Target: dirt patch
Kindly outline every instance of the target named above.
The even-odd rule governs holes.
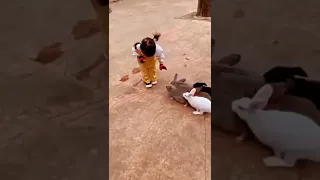
[[[62,56],[64,52],[62,49],[62,43],[58,42],[56,42],[50,45],[46,46],[45,46],[41,49],[36,58],[29,57],[29,59],[40,63],[43,64],[43,65],[52,63]]]
[[[79,40],[89,38],[100,32],[101,32],[100,25],[99,27],[99,22],[95,19],[91,19],[87,20],[82,20],[78,21],[76,25],[73,27],[72,32],[72,33],[74,40]]]
[[[132,70],[132,74],[136,74],[142,71],[141,70],[138,66],[137,68],[133,68]]]
[[[127,81],[129,79],[129,75],[125,75],[121,77],[120,81],[123,82]]]

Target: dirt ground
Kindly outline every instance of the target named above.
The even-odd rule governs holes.
[[[238,1],[224,0],[213,0],[212,21],[212,36],[216,41],[216,46],[212,59],[217,60],[228,53],[237,53],[241,54],[243,58],[239,66],[249,71],[257,73],[262,73],[274,65],[302,66],[308,73],[312,77],[318,78],[320,74],[318,70],[320,65],[318,62],[320,58],[319,47],[320,38],[319,29],[320,12],[318,8],[320,2],[315,0],[299,1],[291,1],[289,2],[282,0],[261,1],[245,0]],[[308,163],[291,169],[279,169],[265,168],[261,162],[261,158],[270,154],[259,146],[251,142],[246,144],[240,145],[236,143],[234,137],[212,130],[212,173],[212,178],[223,179],[241,179],[245,180],[249,179],[274,180],[280,179],[311,180],[320,179],[319,168],[319,164],[312,164]]]
[[[138,180],[160,179],[167,180],[210,179],[212,169],[212,179],[251,180],[287,179],[306,180],[319,179],[318,164],[308,164],[305,168],[282,169],[267,169],[261,163],[261,158],[269,153],[252,142],[243,145],[237,144],[233,137],[214,130],[211,137],[210,115],[202,116],[192,116],[192,110],[174,102],[167,97],[165,87],[176,72],[189,82],[204,81],[210,85],[210,48],[211,24],[207,21],[193,21],[186,19],[174,19],[195,11],[197,2],[189,0],[181,2],[176,0],[146,1],[126,0],[111,4],[110,25],[109,101],[106,101],[107,84],[105,66],[101,65],[86,80],[78,81],[73,75],[99,58],[103,49],[103,42],[100,34],[81,40],[73,39],[71,33],[73,27],[78,21],[96,18],[90,1],[34,1],[30,3],[18,0],[0,7],[2,27],[0,46],[2,50],[0,73],[0,178],[6,180],[105,180],[108,176],[107,167],[109,167],[109,178],[113,180],[140,179]],[[246,0],[242,1],[216,0],[213,4],[213,36],[216,40],[216,48],[212,58],[216,59],[230,52],[240,53],[243,57],[240,67],[260,73],[275,64],[301,65],[315,78],[318,74],[320,50],[318,46],[320,38],[318,24],[320,18],[318,1],[289,1],[261,1]],[[136,85],[140,78],[139,74],[132,74],[131,70],[137,66],[135,59],[131,55],[131,44],[151,34],[155,30],[161,32],[160,44],[165,48],[167,71],[160,72],[159,83],[156,87],[146,90],[141,83]],[[40,49],[55,42],[60,42],[64,53],[55,61],[46,65],[31,61],[29,57],[35,57]],[[118,80],[125,75],[129,75],[129,80],[122,82]],[[109,135],[109,148],[106,140]],[[210,153],[212,143],[213,154]],[[107,108],[109,102],[109,115]]]
[[[0,8],[1,14],[0,18],[3,31],[0,40],[0,45],[2,50],[0,72],[0,163],[0,179],[9,180],[63,180],[72,179],[83,180],[92,179],[103,180],[108,177],[108,161],[108,146],[107,142],[108,132],[106,89],[106,78],[105,67],[100,67],[92,73],[92,77],[85,81],[77,81],[73,74],[86,67],[98,58],[103,50],[103,42],[100,34],[87,39],[79,40],[74,40],[71,33],[73,27],[78,21],[95,18],[95,13],[89,1],[39,1],[27,2],[18,0],[11,2]],[[53,62],[45,65],[33,61],[28,57],[35,57],[42,48],[55,42],[62,43],[63,54]],[[49,56],[56,56],[55,51]],[[98,82],[103,78],[105,83]]]
[[[173,79],[174,74],[178,73],[180,77],[186,77],[188,82],[203,81],[210,84],[210,50],[211,24],[207,21],[194,21],[183,19],[174,19],[196,11],[197,1],[190,1],[164,0],[162,1],[148,1],[144,2],[130,1],[121,1],[117,3],[111,4],[112,12],[109,19],[110,29],[110,54],[109,73],[110,87],[109,93],[110,117],[110,137],[109,141],[110,159],[110,180],[117,180],[133,179],[142,180],[161,179],[165,180],[172,179],[195,179],[199,180],[210,179],[211,155],[210,115],[202,116],[194,116],[191,108],[187,108],[168,98],[165,86]],[[159,83],[151,89],[146,89],[142,83],[135,85],[141,78],[141,74],[132,74],[131,70],[138,66],[136,59],[132,54],[131,49],[133,44],[152,34],[155,30],[162,33],[159,42],[164,48],[166,57],[165,61],[168,71],[159,71]],[[125,83],[118,80],[125,75],[129,75],[129,79]]]

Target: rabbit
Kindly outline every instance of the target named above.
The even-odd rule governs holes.
[[[199,90],[199,92],[203,92],[209,94],[211,98],[211,87],[207,87],[207,84],[202,82],[198,82],[193,84],[193,88],[196,88],[198,93]]]
[[[185,82],[186,80],[187,79],[183,78],[177,81],[178,74],[175,74],[173,79],[170,83],[170,85],[166,86],[166,88],[169,93],[170,98],[178,102],[179,103],[184,104],[184,106],[188,106],[188,102],[187,100],[183,98],[182,94],[185,92],[189,92],[193,87]]]
[[[308,74],[300,67],[287,67],[277,66],[273,68],[272,68],[262,75],[264,76],[265,82],[270,83],[281,82],[294,81],[295,85],[295,86],[285,93],[287,94],[300,97],[309,99],[310,100],[316,105],[319,110],[320,106],[320,93],[319,95],[320,87],[320,82],[318,81],[308,79]]]
[[[169,93],[170,98],[178,102],[179,103],[184,104],[184,106],[188,106],[188,101],[182,96],[184,92],[190,92],[193,87],[190,85],[186,83],[186,80],[187,79],[183,78],[177,81],[177,78],[178,74],[176,74],[175,73],[174,78],[170,83],[170,85],[166,86],[166,88]],[[211,96],[206,93],[198,91],[197,91],[194,96],[197,96],[204,97],[210,100],[211,102]]]
[[[287,91],[294,87],[294,84],[290,83],[271,83],[272,91],[272,95],[269,100],[267,106],[263,109],[268,110],[270,110],[275,109],[283,111],[290,111],[302,114],[313,119],[320,127],[320,112],[317,108],[317,107],[313,102],[308,99],[301,97],[285,94]]]
[[[184,78],[183,78],[177,81],[178,74],[176,74],[175,73],[174,78],[170,83],[172,85],[178,88],[185,89],[184,93],[185,92],[187,91],[188,92],[193,88],[189,83],[188,85],[185,81],[187,80]]]
[[[195,94],[194,95],[194,96],[199,97],[203,97],[211,101],[211,97],[208,93],[196,90]]]
[[[272,83],[268,84],[272,87],[272,94],[268,101],[268,102],[264,110],[275,110],[286,111],[295,112],[306,116],[312,119],[320,126],[320,113],[316,106],[308,99],[300,97],[284,94],[293,87],[294,87],[294,83],[293,82],[283,83],[285,82],[281,82],[279,83]],[[240,136],[237,137],[237,141],[242,142],[248,139],[249,139],[253,138],[253,134],[248,129],[244,129]],[[251,97],[253,96],[248,96]]]
[[[236,113],[240,118],[246,122],[259,141],[272,149],[275,155],[273,156],[266,157],[262,159],[264,163],[267,167],[293,167],[298,159],[306,159],[314,161],[320,161],[320,142],[317,137],[320,137],[320,127],[310,118],[301,114],[293,112],[274,110],[263,110],[267,104],[273,92],[272,85],[266,84],[258,90],[252,99],[244,97],[241,98],[232,102],[231,107],[232,111]]]
[[[264,80],[262,76],[249,71],[244,70],[236,66],[241,60],[241,54],[230,54],[223,57],[219,60],[212,60],[211,67],[212,65],[212,72],[211,77],[214,84],[211,88],[214,93],[211,97],[212,101],[212,113],[216,117],[211,120],[211,124],[212,128],[218,129],[232,134],[239,135],[244,131],[250,130],[247,126],[245,122],[240,119],[230,108],[230,104],[232,101],[245,95],[251,95],[253,90],[259,88],[264,84]],[[213,56],[217,56],[216,52]]]
[[[176,87],[171,85],[167,85],[169,86],[166,86],[166,88],[169,93],[169,97],[174,100],[178,102],[179,103],[184,104],[186,106],[188,105],[188,101],[181,95],[186,91],[182,88]]]
[[[196,89],[194,88],[189,92],[187,92],[183,93],[183,97],[187,100],[192,107],[196,109],[197,110],[193,112],[193,114],[197,114],[201,115],[206,112],[209,113],[211,113],[211,101],[203,97],[194,96]]]
[[[275,66],[263,74],[266,84],[267,83],[286,82],[288,78],[289,79],[294,79],[294,76],[297,75],[304,77],[308,77],[308,74],[300,67],[289,67],[279,66]]]

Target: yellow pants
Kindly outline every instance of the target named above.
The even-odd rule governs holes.
[[[154,56],[152,57],[146,58],[144,63],[140,63],[139,59],[138,62],[140,66],[142,75],[143,82],[144,81],[146,83],[150,83],[152,81],[157,81],[157,70],[156,66],[157,62],[157,58]]]

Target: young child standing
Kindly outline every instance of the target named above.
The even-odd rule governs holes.
[[[135,56],[137,56],[137,60],[140,67],[141,68],[142,78],[147,88],[151,88],[152,86],[157,84],[157,70],[156,65],[158,60],[159,62],[159,69],[162,70],[164,69],[167,70],[166,66],[164,64],[163,59],[165,58],[164,53],[162,47],[158,44],[156,43],[161,35],[160,33],[153,33],[154,37],[153,38],[147,37],[145,38],[140,42],[135,43],[132,48],[133,54]]]

